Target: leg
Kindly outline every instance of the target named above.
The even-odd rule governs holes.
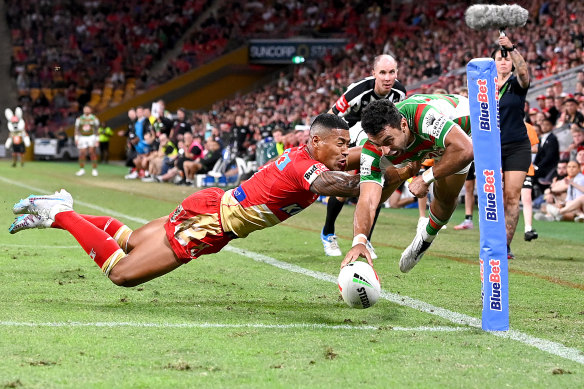
[[[326,256],[341,256],[342,253],[338,245],[337,238],[335,234],[335,222],[342,209],[346,199],[344,198],[338,198],[334,196],[330,196],[327,205],[327,212],[325,222],[325,224],[321,233],[321,238]]]
[[[527,173],[523,171],[504,171],[503,176],[504,184],[503,193],[504,209],[506,225],[507,245],[510,246],[512,240],[517,226],[519,213],[519,201],[522,187]]]
[[[523,207],[524,225],[524,238],[527,242],[538,238],[538,233],[532,228],[533,220],[532,191],[531,186],[526,185],[531,183],[530,177],[527,177],[521,190],[521,200]]]
[[[426,196],[422,198],[418,198],[418,202],[419,218],[424,218],[426,217],[426,213],[427,203],[428,198]]]
[[[164,224],[169,217],[165,216],[154,220],[136,230],[130,237],[128,244],[129,254],[122,258],[112,270],[109,275],[110,280],[115,284],[119,286],[132,287],[161,276],[183,265],[178,259],[171,248],[166,236]]]
[[[464,184],[465,192],[465,220],[460,224],[454,227],[455,230],[462,230],[475,228],[472,219],[473,215],[474,201],[474,193],[475,181],[474,179],[470,180],[467,179]]]
[[[79,151],[79,165],[80,169],[76,174],[79,176],[84,174],[85,172],[84,168],[87,154],[87,148],[80,148]]]
[[[405,273],[411,270],[421,259],[426,251],[430,246],[437,234],[449,220],[457,205],[458,200],[458,196],[466,178],[466,174],[456,174],[439,179],[434,182],[434,198],[430,205],[430,212],[429,219],[423,218],[418,223],[416,235],[413,241],[403,252],[400,261],[400,270]]]

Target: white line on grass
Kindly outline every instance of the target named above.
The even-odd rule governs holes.
[[[336,330],[351,330],[372,331],[381,330],[411,332],[451,332],[466,331],[470,329],[466,327],[454,327],[442,326],[430,327],[426,326],[412,327],[379,327],[373,326],[333,325],[310,323],[272,324],[253,323],[241,324],[215,323],[151,323],[129,322],[43,322],[45,323],[27,322],[0,321],[0,326],[15,327],[113,327],[168,328],[250,328],[273,329],[313,329]]]
[[[382,290],[380,297],[397,304],[415,309],[423,312],[441,317],[451,322],[481,329],[481,320],[467,315],[441,308],[407,296],[395,294]],[[536,348],[540,350],[584,365],[584,355],[580,350],[568,347],[563,344],[542,339],[514,330],[503,332],[493,331],[489,333],[495,336],[514,340]],[[225,250],[289,271],[312,277],[327,282],[337,283],[337,278],[329,274],[310,270],[257,253],[226,245]],[[114,216],[123,218],[145,224],[148,220],[127,215],[88,203],[76,201],[77,204]],[[49,193],[42,189],[36,188],[0,177],[0,180],[12,185],[18,186],[44,194]]]
[[[42,245],[36,245],[32,246],[30,245],[16,244],[3,244],[2,247],[24,248],[29,248],[33,247],[36,249],[79,249],[80,247],[79,245],[67,246]]]

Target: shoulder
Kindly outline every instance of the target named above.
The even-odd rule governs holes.
[[[374,88],[375,84],[375,80],[373,76],[370,76],[349,85],[347,92],[352,91],[357,91],[364,92],[368,90],[372,90]]]
[[[396,80],[392,89],[393,90],[397,92],[404,97],[401,98],[403,99],[401,100],[405,99],[405,98],[407,91],[404,85],[398,80]]]

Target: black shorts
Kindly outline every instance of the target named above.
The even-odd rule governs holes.
[[[475,180],[476,176],[475,172],[475,168],[474,161],[472,161],[467,174],[466,181],[470,181]]]
[[[526,176],[523,184],[522,188],[529,189],[533,189],[533,176]]]
[[[527,140],[501,145],[502,171],[520,171],[527,172],[531,164],[531,145],[529,139],[525,139]]]
[[[20,142],[22,143],[16,144],[12,143],[12,152],[15,153],[23,153],[25,152],[25,148],[24,143]]]

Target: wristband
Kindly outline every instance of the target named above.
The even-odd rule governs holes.
[[[432,167],[431,167],[423,173],[422,176],[423,181],[427,184],[430,184],[435,181],[435,180]]]
[[[354,247],[359,244],[361,244],[366,245],[367,237],[365,234],[359,233],[361,234],[356,235],[353,240],[352,245],[352,247]],[[359,240],[361,237],[365,238],[365,242],[363,242]]]

